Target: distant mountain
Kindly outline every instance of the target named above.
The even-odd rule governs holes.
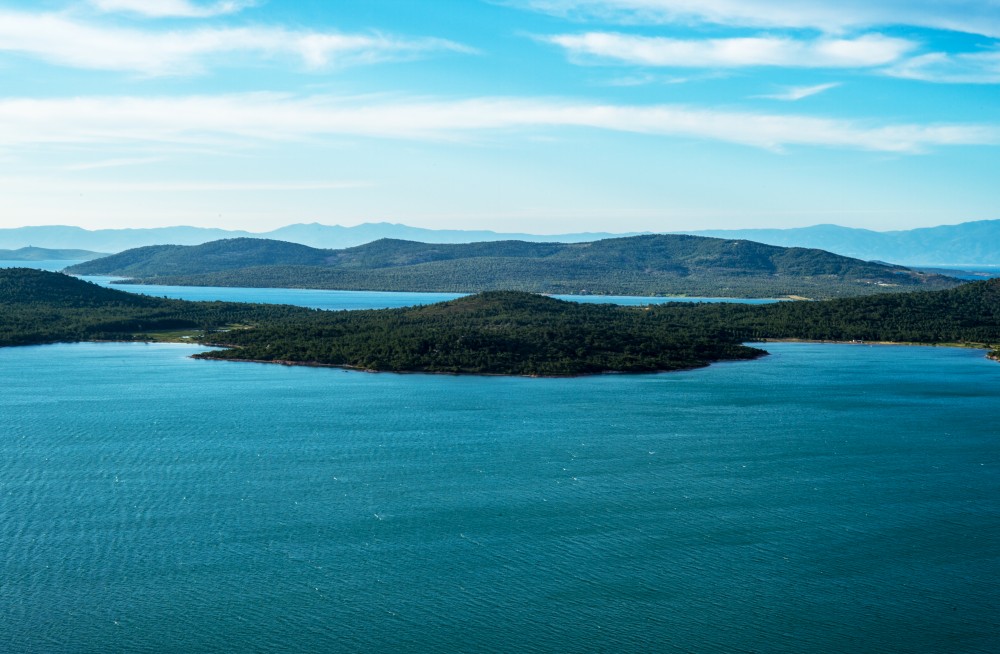
[[[105,253],[73,249],[50,249],[35,247],[25,247],[15,250],[6,250],[0,249],[0,260],[11,261],[43,261],[47,260],[58,261],[84,261],[107,256]]]
[[[707,230],[687,232],[691,234],[731,239],[746,239],[778,246],[819,248],[847,256],[867,260],[889,261],[911,266],[962,265],[989,265],[1000,266],[1000,219],[901,231],[880,232],[832,225],[818,225],[810,227],[785,229]]]
[[[141,246],[163,244],[194,245],[210,241],[237,236],[257,236],[248,232],[236,232],[218,229],[187,227],[88,230],[71,226],[37,226],[0,229],[0,248],[19,248],[31,246],[57,249],[68,248],[79,248],[105,252],[117,252]]]
[[[66,272],[82,275],[110,275],[136,278],[135,282],[185,285],[312,288],[358,290],[461,292],[508,290],[571,294],[690,295],[736,297],[777,297],[790,295],[829,297],[921,288],[949,288],[959,282],[947,277],[920,273],[900,267],[866,262],[813,249],[785,248],[750,242],[681,235],[647,235],[579,243],[538,243],[507,241],[460,244],[433,244],[385,239],[347,249],[323,250],[285,242],[255,239],[231,239],[195,246],[156,246],[132,250],[73,266]]]
[[[637,235],[633,233],[586,233],[543,235],[456,230],[432,230],[391,223],[368,223],[351,227],[321,225],[314,223],[291,225],[263,233],[189,227],[102,230],[90,231],[75,227],[55,226],[0,229],[0,247],[18,248],[30,245],[49,248],[84,248],[98,251],[115,252],[151,245],[197,245],[216,240],[243,237],[283,240],[319,248],[347,248],[384,238],[436,243],[490,242],[508,240],[574,243]],[[784,247],[816,248],[858,259],[884,261],[910,266],[970,265],[1000,266],[1000,219],[902,231],[882,232],[829,225],[787,229],[710,230],[679,232],[692,235],[748,240]]]
[[[351,227],[322,225],[317,223],[289,225],[269,232],[255,233],[245,231],[190,227],[87,230],[78,227],[62,226],[47,226],[0,229],[0,247],[13,248],[36,246],[51,248],[89,248],[105,252],[121,252],[128,249],[156,245],[197,245],[217,240],[236,238],[260,238],[287,241],[319,248],[346,248],[385,238],[423,241],[429,243],[465,243],[483,241],[516,240],[535,242],[582,242],[635,234],[588,233],[544,235],[457,230],[434,230],[384,222],[368,223]]]

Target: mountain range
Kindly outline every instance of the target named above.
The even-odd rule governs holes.
[[[685,295],[733,297],[777,297],[788,296],[829,297],[914,289],[949,288],[959,282],[948,277],[854,259],[815,249],[785,248],[748,241],[681,235],[642,235],[580,243],[533,243],[522,241],[501,241],[464,244],[432,244],[386,238],[344,250],[322,249],[282,241],[241,238],[216,241],[196,246],[162,245],[139,248],[72,266],[65,271],[76,275],[107,275],[133,278],[134,283],[209,286],[266,287],[388,291],[477,292],[488,290],[514,290],[556,294]]]
[[[244,237],[275,239],[321,248],[347,248],[385,238],[435,243],[462,243],[509,240],[572,243],[593,241],[636,234],[586,233],[544,235],[463,230],[434,230],[383,222],[347,227],[337,225],[295,224],[262,233],[193,227],[86,230],[78,227],[49,226],[0,229],[0,248],[21,248],[27,246],[51,248],[82,248],[105,252],[117,252],[149,245],[197,245],[216,240]],[[707,230],[680,232],[694,235],[750,240],[777,246],[816,248],[859,259],[891,262],[909,266],[963,265],[968,266],[1000,266],[1000,219],[909,230],[884,232],[830,225],[785,229]]]

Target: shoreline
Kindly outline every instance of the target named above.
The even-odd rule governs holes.
[[[832,344],[879,346],[909,346],[940,347],[987,350],[987,358],[995,358],[991,356],[994,346],[982,343],[969,343],[953,342],[939,343],[917,342],[879,341],[853,340],[849,341],[839,340],[813,339],[783,338],[763,338],[749,341],[745,343],[799,343]]]
[[[769,352],[763,351],[758,355],[743,359],[721,359],[698,365],[667,369],[641,371],[609,370],[587,373],[561,374],[528,374],[493,372],[449,371],[414,370],[385,370],[366,368],[344,364],[330,364],[315,362],[280,360],[266,360],[231,358],[220,358],[208,356],[198,356],[202,353],[192,354],[190,358],[205,361],[212,361],[246,363],[278,365],[294,367],[328,368],[375,374],[385,373],[405,375],[414,374],[460,376],[499,377],[508,377],[546,379],[565,379],[591,377],[606,375],[645,375],[687,371],[706,368],[719,363],[753,361],[769,356]]]

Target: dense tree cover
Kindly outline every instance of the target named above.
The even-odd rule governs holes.
[[[356,290],[464,292],[507,290],[566,294],[703,295],[730,297],[779,297],[789,295],[816,297],[848,296],[917,288],[948,288],[959,282],[939,275],[919,273],[904,268],[855,260],[819,250],[777,247],[752,242],[679,235],[646,235],[582,243],[537,243],[507,241],[460,244],[429,244],[387,239],[343,250],[321,250],[295,244],[256,239],[231,239],[192,247],[162,246],[133,250],[67,269],[74,274],[104,274],[134,277],[133,283],[222,286],[315,288]]]
[[[574,303],[522,292],[494,291],[439,304],[401,309],[328,312],[286,306],[168,300],[123,293],[59,274],[25,269],[0,270],[0,345],[107,339],[122,340],[142,338],[145,332],[184,328],[201,330],[200,342],[230,348],[198,355],[207,358],[333,365],[378,370],[540,375],[572,375],[613,371],[632,372],[686,369],[717,361],[758,357],[763,351],[741,345],[745,341],[788,338],[1000,345],[1000,279],[970,283],[951,290],[757,306],[733,304],[670,304],[641,307]]]
[[[579,304],[520,292],[493,291],[440,304],[414,308],[330,313],[306,324],[276,324],[225,334],[220,340],[237,348],[205,353],[204,358],[241,359],[289,362],[311,362],[376,370],[529,375],[576,375],[611,371],[646,372],[700,367],[719,360],[755,358],[763,352],[647,311],[612,305]]]
[[[0,269],[0,346],[95,340],[145,340],[146,334],[166,330],[191,329],[209,332],[235,324],[250,324],[287,319],[293,316],[308,316],[316,311],[296,307],[216,302],[199,303],[155,298],[109,289],[64,275],[36,269]]]

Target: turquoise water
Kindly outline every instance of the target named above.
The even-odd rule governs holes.
[[[996,652],[1000,630],[1000,367],[975,350],[768,343],[772,357],[680,373],[547,379],[399,375],[191,360],[196,347],[179,345],[78,344],[0,349],[5,384],[0,399],[0,652]]]
[[[118,278],[98,276],[85,276],[81,278],[114,289],[160,297],[198,301],[223,301],[259,303],[290,304],[323,310],[344,310],[394,308],[447,301],[461,297],[466,294],[450,293],[353,291],[306,289],[214,287],[151,285],[119,285],[111,283]],[[690,297],[677,298],[630,296],[603,296],[555,295],[556,298],[586,303],[611,303],[637,306],[670,302],[730,302],[750,304],[767,304],[777,300]]]
[[[0,268],[14,268],[23,267],[51,271],[60,271],[67,267],[78,263],[82,263],[82,260],[50,260],[32,261],[10,260],[0,260]]]

